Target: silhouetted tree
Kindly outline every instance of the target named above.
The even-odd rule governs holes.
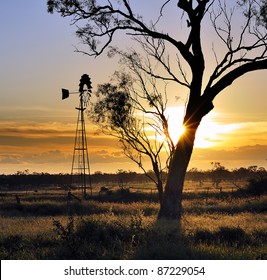
[[[117,84],[108,83],[99,85],[96,92],[97,100],[92,106],[90,115],[90,119],[97,123],[105,134],[114,136],[119,139],[125,155],[138,165],[142,169],[146,176],[155,183],[158,191],[160,204],[162,202],[163,196],[163,182],[166,169],[171,155],[174,150],[174,144],[169,134],[167,118],[164,113],[166,108],[166,101],[158,90],[154,79],[150,80],[144,80],[140,72],[133,68],[133,73],[137,78],[139,87],[135,86],[132,78],[124,73],[116,73]],[[148,158],[152,166],[153,174],[148,171],[144,164],[144,157]],[[160,154],[165,150],[167,154],[167,159],[164,164]],[[132,64],[134,60],[124,57],[124,60]],[[158,138],[165,134],[165,138],[160,142]],[[148,83],[152,87],[148,90]],[[146,119],[145,115],[150,115]]]
[[[222,191],[222,187],[220,187],[220,183],[223,181],[225,181],[230,178],[230,174],[229,170],[228,170],[223,166],[222,166],[220,162],[211,162],[211,163],[213,167],[211,171],[210,172],[210,177],[212,181],[212,186],[218,189],[220,189],[220,191]]]
[[[151,64],[138,66],[148,75],[169,81],[174,81],[188,90],[189,95],[183,122],[186,130],[177,143],[170,163],[164,195],[159,214],[159,218],[177,219],[181,217],[182,210],[181,206],[183,189],[186,170],[192,154],[196,132],[203,117],[209,113],[214,107],[213,102],[216,96],[236,80],[246,73],[262,69],[267,69],[267,61],[266,44],[267,40],[266,27],[266,0],[258,0],[225,1],[219,0],[177,0],[177,7],[181,12],[181,20],[186,20],[188,29],[187,35],[183,34],[178,38],[172,36],[170,32],[161,32],[160,22],[163,17],[164,8],[174,2],[169,0],[164,2],[159,11],[159,16],[154,22],[150,20],[148,24],[141,15],[135,13],[133,6],[134,1],[124,0],[119,1],[113,0],[102,1],[92,0],[48,0],[48,12],[58,12],[64,17],[70,16],[76,25],[80,24],[77,30],[77,35],[89,48],[88,55],[100,55],[112,42],[115,34],[121,31],[125,31],[144,46],[149,56],[153,56],[157,63],[165,69],[165,73],[157,74]],[[216,65],[204,85],[205,64],[206,58],[202,49],[202,21],[209,16],[214,29],[224,46],[224,50],[220,49],[220,54],[213,48]],[[244,21],[240,25],[239,31],[236,23],[233,29],[234,21],[238,13],[243,16]],[[176,53],[176,59],[173,63],[167,53],[168,46]],[[150,1],[151,5],[155,5],[156,1]]]
[[[199,170],[196,168],[191,168],[187,173],[186,179],[199,182],[199,187],[202,187],[203,186],[203,182],[207,176],[204,171]]]

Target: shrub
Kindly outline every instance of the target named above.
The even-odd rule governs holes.
[[[17,256],[18,254],[23,248],[22,236],[20,235],[12,235],[3,239],[0,243],[0,259],[17,259]]]
[[[244,230],[238,227],[236,228],[225,227],[221,227],[216,234],[218,236],[218,240],[222,243],[226,245],[233,246],[241,246],[245,244],[248,240],[246,239],[248,239]]]
[[[201,243],[199,242],[204,243],[211,244],[216,242],[216,237],[213,233],[208,230],[200,230],[196,231],[196,232],[194,236],[194,241],[197,243]]]
[[[249,182],[246,189],[248,193],[255,195],[259,195],[267,193],[267,178],[263,178],[265,179],[257,180],[253,179],[249,180]]]
[[[194,235],[194,241],[198,243],[205,243],[210,245],[213,244],[222,244],[228,246],[234,246],[236,247],[244,245],[247,243],[250,243],[250,241],[244,230],[238,227],[236,228],[224,227],[220,227],[217,231],[213,232],[211,232],[207,230],[198,230]]]

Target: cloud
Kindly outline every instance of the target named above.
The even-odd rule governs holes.
[[[73,135],[75,130],[75,125],[67,123],[55,122],[44,122],[30,121],[32,122],[26,121],[1,121],[0,124],[0,136],[22,136],[32,138],[30,137],[46,136],[63,134],[64,135]]]
[[[203,148],[207,147],[212,148],[219,147],[222,149],[229,150],[233,147],[249,146],[253,146],[256,144],[262,145],[266,145],[267,126],[267,122],[263,121],[259,121],[257,122],[244,122],[228,124],[217,123],[215,122],[206,127],[200,127],[200,135],[204,141],[202,141],[205,145],[195,145],[198,149],[199,147]],[[196,139],[196,144],[197,144],[198,139]]]
[[[25,153],[9,154],[1,153],[0,156],[0,163],[3,164],[23,164],[27,165],[28,164],[48,164],[63,163],[71,160],[71,156],[66,154],[61,151],[57,150],[46,151],[48,152],[38,153]]]
[[[115,164],[119,162],[122,163],[126,163],[130,161],[124,154],[120,149],[115,150],[113,149],[107,149],[105,150],[101,149],[103,150],[95,150],[94,152],[90,152],[90,149],[89,151],[89,155],[90,161],[92,164],[97,163],[102,163],[104,164],[109,163],[113,163]]]
[[[208,169],[211,167],[210,163],[216,161],[220,162],[228,168],[236,168],[238,167],[254,165],[266,167],[267,151],[267,145],[249,145],[247,146],[233,147],[230,149],[211,148],[207,149],[197,149],[199,148],[194,149],[192,157],[190,164],[190,167],[197,167],[201,169]]]
[[[41,122],[33,121],[29,122],[21,121],[0,121],[0,156],[1,172],[11,172],[8,170],[22,170],[27,169],[48,172],[70,172],[73,150],[76,125],[75,124],[59,122]],[[233,130],[228,130],[229,126],[219,128],[226,128],[217,131],[216,137],[210,137],[204,134],[206,142],[212,143],[212,147],[206,148],[195,147],[190,166],[205,169],[210,168],[210,161],[218,161],[226,166],[237,167],[248,165],[266,166],[267,150],[266,138],[267,130],[267,122],[251,123],[236,124]],[[97,133],[94,126],[89,125],[87,128],[87,140],[90,164],[93,171],[102,170],[113,172],[120,168],[127,170],[130,169],[137,171],[142,171],[126,157],[121,149],[117,139],[110,136]],[[151,170],[149,159],[145,159],[144,164]]]
[[[231,150],[208,148],[210,149],[200,149],[196,148],[193,153],[194,153],[194,158],[204,158],[212,160],[219,159],[219,158],[229,160],[236,160],[234,159],[243,160],[248,160],[246,159],[257,160],[265,158],[263,157],[267,158],[267,145],[256,145],[252,146],[244,146],[233,148]]]
[[[22,156],[23,155],[15,154],[0,154],[0,164],[21,164],[23,163]]]
[[[74,145],[76,124],[56,122],[32,122],[22,121],[18,122],[14,121],[0,121],[0,156],[1,172],[7,173],[22,169],[38,170],[54,172],[54,170],[70,172]],[[90,163],[95,164],[109,164],[127,161],[123,154],[118,146],[118,139],[105,135],[96,134],[96,129],[92,126],[87,126],[87,140]]]

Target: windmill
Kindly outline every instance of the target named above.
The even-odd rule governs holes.
[[[67,89],[62,89],[62,100],[68,98],[70,94],[79,94],[79,107],[75,107],[78,111],[78,115],[76,129],[74,146],[72,162],[71,175],[71,185],[75,185],[80,187],[85,198],[87,195],[87,186],[89,185],[90,190],[92,196],[92,188],[90,170],[89,158],[88,153],[86,133],[85,125],[84,112],[85,111],[91,96],[92,90],[91,82],[90,77],[86,74],[82,74],[79,85],[79,92],[71,92]]]

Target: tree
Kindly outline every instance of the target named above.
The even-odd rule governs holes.
[[[136,78],[134,83],[132,75],[131,77],[124,73],[115,73],[114,78],[116,78],[117,84],[108,83],[99,85],[96,92],[97,100],[91,107],[90,118],[101,127],[101,131],[108,135],[111,135],[119,139],[125,155],[138,165],[143,171],[148,178],[154,182],[158,191],[160,204],[163,198],[163,183],[164,177],[171,155],[174,150],[174,144],[169,133],[167,117],[165,116],[166,100],[158,89],[155,79],[145,80],[139,71],[133,65],[137,60],[137,56],[134,60],[132,57],[124,57],[123,62],[130,63],[129,67]],[[149,172],[145,167],[143,162],[145,156],[150,160],[153,172]],[[168,155],[164,165],[160,155],[164,149]],[[165,133],[165,138],[159,142],[159,140]]]
[[[220,190],[220,193],[222,190],[222,186],[221,188],[219,184],[223,181],[225,181],[229,178],[230,172],[225,167],[220,164],[220,162],[211,162],[211,163],[213,167],[211,171],[210,172],[210,177],[212,181],[212,186]]]
[[[157,29],[167,6],[173,3],[169,0],[164,2],[159,11],[159,17],[154,22],[146,23],[142,16],[134,13],[133,1],[125,0],[118,1],[114,0],[105,1],[89,0],[48,0],[48,12],[58,12],[64,17],[72,17],[73,23],[80,24],[77,30],[77,35],[89,48],[88,55],[101,55],[111,44],[116,33],[126,31],[126,35],[130,35],[146,48],[148,55],[153,56],[157,63],[165,69],[165,75],[155,73],[151,65],[138,65],[146,74],[167,81],[173,81],[186,88],[189,93],[184,120],[185,133],[179,139],[172,156],[167,177],[164,194],[158,218],[180,219],[182,211],[182,196],[185,174],[192,154],[196,132],[203,117],[209,113],[214,107],[213,102],[216,96],[236,80],[245,74],[256,70],[267,69],[267,59],[266,48],[267,44],[266,23],[266,0],[245,0],[228,2],[229,7],[221,0],[177,0],[177,9],[182,12],[181,20],[187,20],[187,35],[184,40],[182,34],[179,39],[167,32],[162,32]],[[202,22],[209,17],[216,33],[224,46],[224,53],[216,53],[214,48],[215,67],[204,86],[205,65],[206,59],[203,52],[202,43]],[[243,24],[237,32],[233,27],[233,21],[236,11],[243,15]],[[167,53],[167,47],[175,50],[178,59],[173,63]],[[189,68],[190,75],[187,74]]]

